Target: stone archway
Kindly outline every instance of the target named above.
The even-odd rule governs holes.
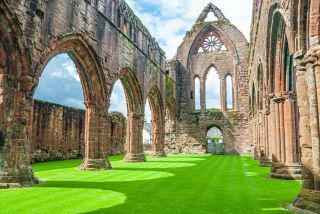
[[[224,135],[223,131],[219,126],[213,125],[208,127],[206,137],[206,150],[208,154],[224,154]]]
[[[83,40],[81,35],[69,35],[53,43],[50,48],[46,49],[40,58],[40,63],[36,65],[36,70],[35,77],[37,84],[43,71],[49,60],[58,54],[67,53],[76,65],[82,85],[86,109],[85,124],[85,158],[80,168],[86,170],[99,170],[112,168],[107,158],[107,151],[106,146],[108,142],[107,133],[103,131],[108,125],[107,103],[106,99],[107,89],[103,86],[104,79],[102,70],[96,61],[94,55],[85,41]],[[35,91],[37,85],[36,83],[31,93]]]
[[[149,101],[152,114],[152,151],[151,156],[156,157],[164,157],[166,156],[165,151],[164,139],[165,139],[165,118],[164,106],[159,89],[155,86],[153,86],[150,90],[148,94],[148,99]]]
[[[120,79],[124,89],[126,98],[127,108],[128,113],[127,118],[127,132],[126,153],[124,161],[129,162],[145,162],[146,160],[143,149],[143,139],[142,132],[144,124],[144,115],[143,102],[142,91],[140,87],[139,83],[135,75],[130,68],[124,68],[120,73]]]

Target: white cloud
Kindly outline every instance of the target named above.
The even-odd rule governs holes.
[[[74,63],[73,64],[72,60],[69,61],[63,64],[63,66],[67,72],[67,73],[69,76],[70,77],[74,79],[79,82],[80,82],[80,78]]]
[[[186,31],[190,30],[195,21],[207,4],[211,2],[221,9],[225,16],[243,32],[245,36],[249,39],[252,8],[252,0],[214,0],[216,1],[208,0],[159,0],[150,2],[149,0],[141,0],[137,1],[131,0],[127,0],[127,2],[150,31],[152,35],[157,39],[160,45],[165,50],[168,59],[172,58],[176,52],[177,48],[183,40]]]
[[[206,108],[209,109],[215,108],[220,109],[221,109],[220,90],[220,81],[219,76],[214,68],[211,68],[208,74],[206,82]]]
[[[114,111],[122,113],[125,116],[127,116],[127,106],[126,102],[125,93],[122,84],[120,80],[118,80],[114,85],[110,100],[110,103],[109,112],[114,112]]]
[[[71,58],[66,54],[62,54],[58,55],[51,60],[50,61],[47,66],[51,65],[52,68],[55,70],[49,72],[49,75],[54,78],[58,78],[71,79],[75,80],[78,82],[80,82],[80,77],[78,73],[75,65]],[[61,64],[55,63],[55,61],[64,62]],[[56,64],[54,65],[51,64]]]

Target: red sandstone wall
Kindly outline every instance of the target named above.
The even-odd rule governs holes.
[[[84,140],[85,118],[85,110],[77,109],[41,101],[35,101],[34,105],[33,124],[31,147],[32,162],[41,162],[55,160],[63,160],[81,158],[84,156]],[[108,151],[108,155],[122,154],[124,153],[124,149],[126,130],[126,119],[121,113],[111,113],[109,117],[110,124],[109,139],[110,144],[105,147]]]
[[[110,130],[109,133],[110,133],[109,137],[110,141],[109,151],[108,154],[111,155],[115,155],[124,154],[125,149],[126,137],[126,126],[127,126],[126,122],[126,118],[120,113],[116,112],[113,112],[109,114],[110,127],[109,125]]]

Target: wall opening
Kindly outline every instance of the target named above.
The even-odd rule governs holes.
[[[215,68],[213,67],[212,66],[208,72],[206,82],[206,109],[221,109],[220,89],[220,78]]]
[[[34,97],[33,114],[31,152],[31,162],[42,162],[52,160],[75,159],[84,157],[85,151],[85,137],[86,107],[84,103],[84,91],[80,77],[75,63],[68,54],[64,53],[53,56],[48,62],[44,68],[39,79],[39,84],[35,90]]]
[[[200,96],[201,96],[200,93],[201,95],[200,85],[200,81],[199,77],[195,77],[194,81],[195,87],[195,93],[194,97],[195,105],[195,110],[200,110],[201,108],[201,103],[200,99],[201,101]]]
[[[144,151],[150,153],[152,149],[152,145],[153,129],[153,121],[152,119],[154,116],[151,110],[150,105],[150,100],[148,97],[147,100],[145,104],[145,113],[144,122],[143,135],[143,139]]]
[[[40,78],[39,84],[35,92],[34,97],[36,99],[62,105],[81,109],[85,109],[84,100],[83,90],[78,72],[74,62],[67,54],[59,54],[52,58],[48,63],[44,69]]]
[[[126,116],[128,112],[127,109],[127,105],[125,93],[124,89],[120,80],[119,80],[115,82],[111,95],[110,102],[109,112],[117,112],[121,113],[125,116]]]
[[[205,18],[205,22],[211,22],[219,20],[218,19],[212,11],[210,11],[207,15],[206,20]]]
[[[222,132],[218,127],[214,126],[208,130],[206,137],[207,149],[207,153],[212,154],[224,154],[223,134]]]
[[[125,150],[127,131],[127,114],[128,114],[126,97],[124,89],[121,80],[117,80],[114,84],[110,99],[109,115],[110,133],[110,139],[109,144],[108,155],[114,155],[123,154]]]
[[[227,109],[234,109],[234,96],[233,87],[233,83],[231,75],[227,75],[226,78],[226,91]]]

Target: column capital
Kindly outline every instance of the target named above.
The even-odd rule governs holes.
[[[92,107],[96,106],[96,102],[92,101],[84,101],[84,105],[85,105],[87,109],[91,107]]]
[[[142,117],[144,118],[145,115],[140,113],[132,112],[128,112],[128,117],[138,119]]]
[[[312,68],[315,67],[320,66],[320,45],[313,47],[306,52],[304,51],[298,51],[298,52],[294,54],[294,64],[298,70],[305,70],[310,67]]]

